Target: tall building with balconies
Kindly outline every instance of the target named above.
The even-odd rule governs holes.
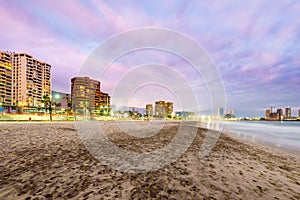
[[[92,113],[96,113],[102,115],[108,115],[110,114],[111,98],[108,93],[101,92],[101,86],[100,81],[95,80],[91,79],[88,77],[75,77],[71,79],[71,91],[72,107],[73,111],[77,112],[78,113],[85,113],[88,111],[87,110]]]
[[[93,109],[93,110],[99,107],[100,107],[100,100],[101,96],[100,87],[100,82],[96,80],[91,79],[88,77],[75,77],[71,79],[71,91],[72,107],[74,111],[82,109],[88,109],[86,108]]]
[[[270,116],[271,110],[270,109],[266,109],[265,115],[265,119],[267,119],[268,120]]]
[[[285,117],[287,118],[291,118],[291,107],[286,107],[285,110]]]
[[[173,102],[166,102],[165,107],[166,112],[166,116],[169,118],[172,118],[173,110]]]
[[[111,98],[108,93],[100,92],[100,115],[110,115],[110,111],[111,105],[110,100],[111,102]]]
[[[171,118],[173,113],[173,102],[157,101],[155,103],[155,114],[154,112],[155,117],[160,118],[167,118],[165,117]]]
[[[29,109],[41,106],[43,101],[43,96],[51,96],[51,65],[47,63],[39,61],[30,55],[25,53],[12,53],[12,84],[13,82],[12,89],[12,105],[22,109]]]
[[[281,120],[279,121],[283,120],[283,110],[280,108],[277,109],[278,116],[278,120]]]
[[[7,52],[0,52],[0,107],[10,110],[12,103],[12,58],[11,53]]]
[[[165,118],[166,116],[165,101],[156,101],[155,104],[155,117],[160,118]]]
[[[1,96],[0,96],[2,103],[7,107],[11,107],[19,111],[31,109],[35,109],[37,107],[42,106],[43,96],[47,95],[50,96],[51,94],[51,65],[40,61],[34,58],[30,55],[25,53],[3,52],[3,50],[0,54],[0,92]]]
[[[150,119],[153,115],[153,105],[151,104],[147,104],[146,107],[146,114]]]

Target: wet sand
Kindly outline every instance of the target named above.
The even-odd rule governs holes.
[[[157,171],[137,174],[124,173],[103,165],[91,156],[80,140],[74,123],[0,123],[0,199],[150,199],[281,199],[300,199],[300,160],[294,156],[265,146],[243,141],[222,133],[216,145],[205,159],[199,159],[198,154],[204,137],[207,131],[199,128],[197,135],[189,149],[175,162]],[[138,139],[120,132],[113,132],[107,136],[117,145],[128,150],[138,152],[150,151],[163,146],[169,142],[177,132],[177,124],[166,126],[155,136],[143,139]],[[112,130],[115,126],[114,122],[107,122],[106,127]]]

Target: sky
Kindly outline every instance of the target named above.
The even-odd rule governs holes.
[[[49,0],[17,0],[11,1],[1,0],[0,17],[1,33],[0,42],[1,50],[16,52],[27,52],[36,58],[52,65],[52,89],[63,92],[70,92],[70,79],[78,74],[84,62],[95,49],[109,37],[129,30],[146,27],[154,27],[165,28],[177,31],[186,35],[201,45],[214,63],[221,76],[225,88],[227,109],[233,109],[238,116],[264,116],[264,109],[271,107],[292,107],[294,116],[300,107],[300,4],[299,0],[246,0],[242,1],[226,0],[219,1],[215,0],[205,1],[181,0],[173,1],[133,0],[135,1],[113,0],[108,1],[90,0],[57,1]],[[200,75],[193,73],[192,67],[182,59],[169,53],[155,50],[136,51],[121,58],[114,63],[106,75],[100,80],[102,90],[112,94],[121,76],[135,69],[134,66],[146,64],[151,62],[166,65],[177,70],[193,87],[198,95],[198,100],[205,110],[209,105],[209,93]],[[171,91],[156,85],[151,89],[147,86],[134,93],[135,97],[129,100],[131,105],[140,107],[145,101],[140,98],[145,97],[151,93],[151,101],[155,100],[155,91],[161,90],[159,98],[173,100]]]

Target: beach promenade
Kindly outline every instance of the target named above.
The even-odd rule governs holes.
[[[207,130],[199,128],[197,134],[188,150],[175,162],[158,170],[140,174],[122,172],[102,164],[89,153],[80,139],[74,122],[66,122],[44,123],[32,122],[30,123],[0,123],[0,199],[150,199],[282,199],[300,199],[300,159],[290,154],[276,151],[270,147],[243,141],[226,134],[222,133],[217,143],[207,157],[200,159],[198,154]],[[111,132],[106,136],[116,145],[129,151],[136,152],[149,152],[162,147],[169,143],[178,131],[178,124],[167,122],[164,128],[156,135],[146,138],[136,138],[118,131]],[[104,122],[107,130],[117,129],[115,122]]]

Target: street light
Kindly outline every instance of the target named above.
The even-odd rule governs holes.
[[[59,94],[55,94],[54,96],[55,106],[55,115],[56,113],[56,100],[59,99],[60,99],[60,95]]]

